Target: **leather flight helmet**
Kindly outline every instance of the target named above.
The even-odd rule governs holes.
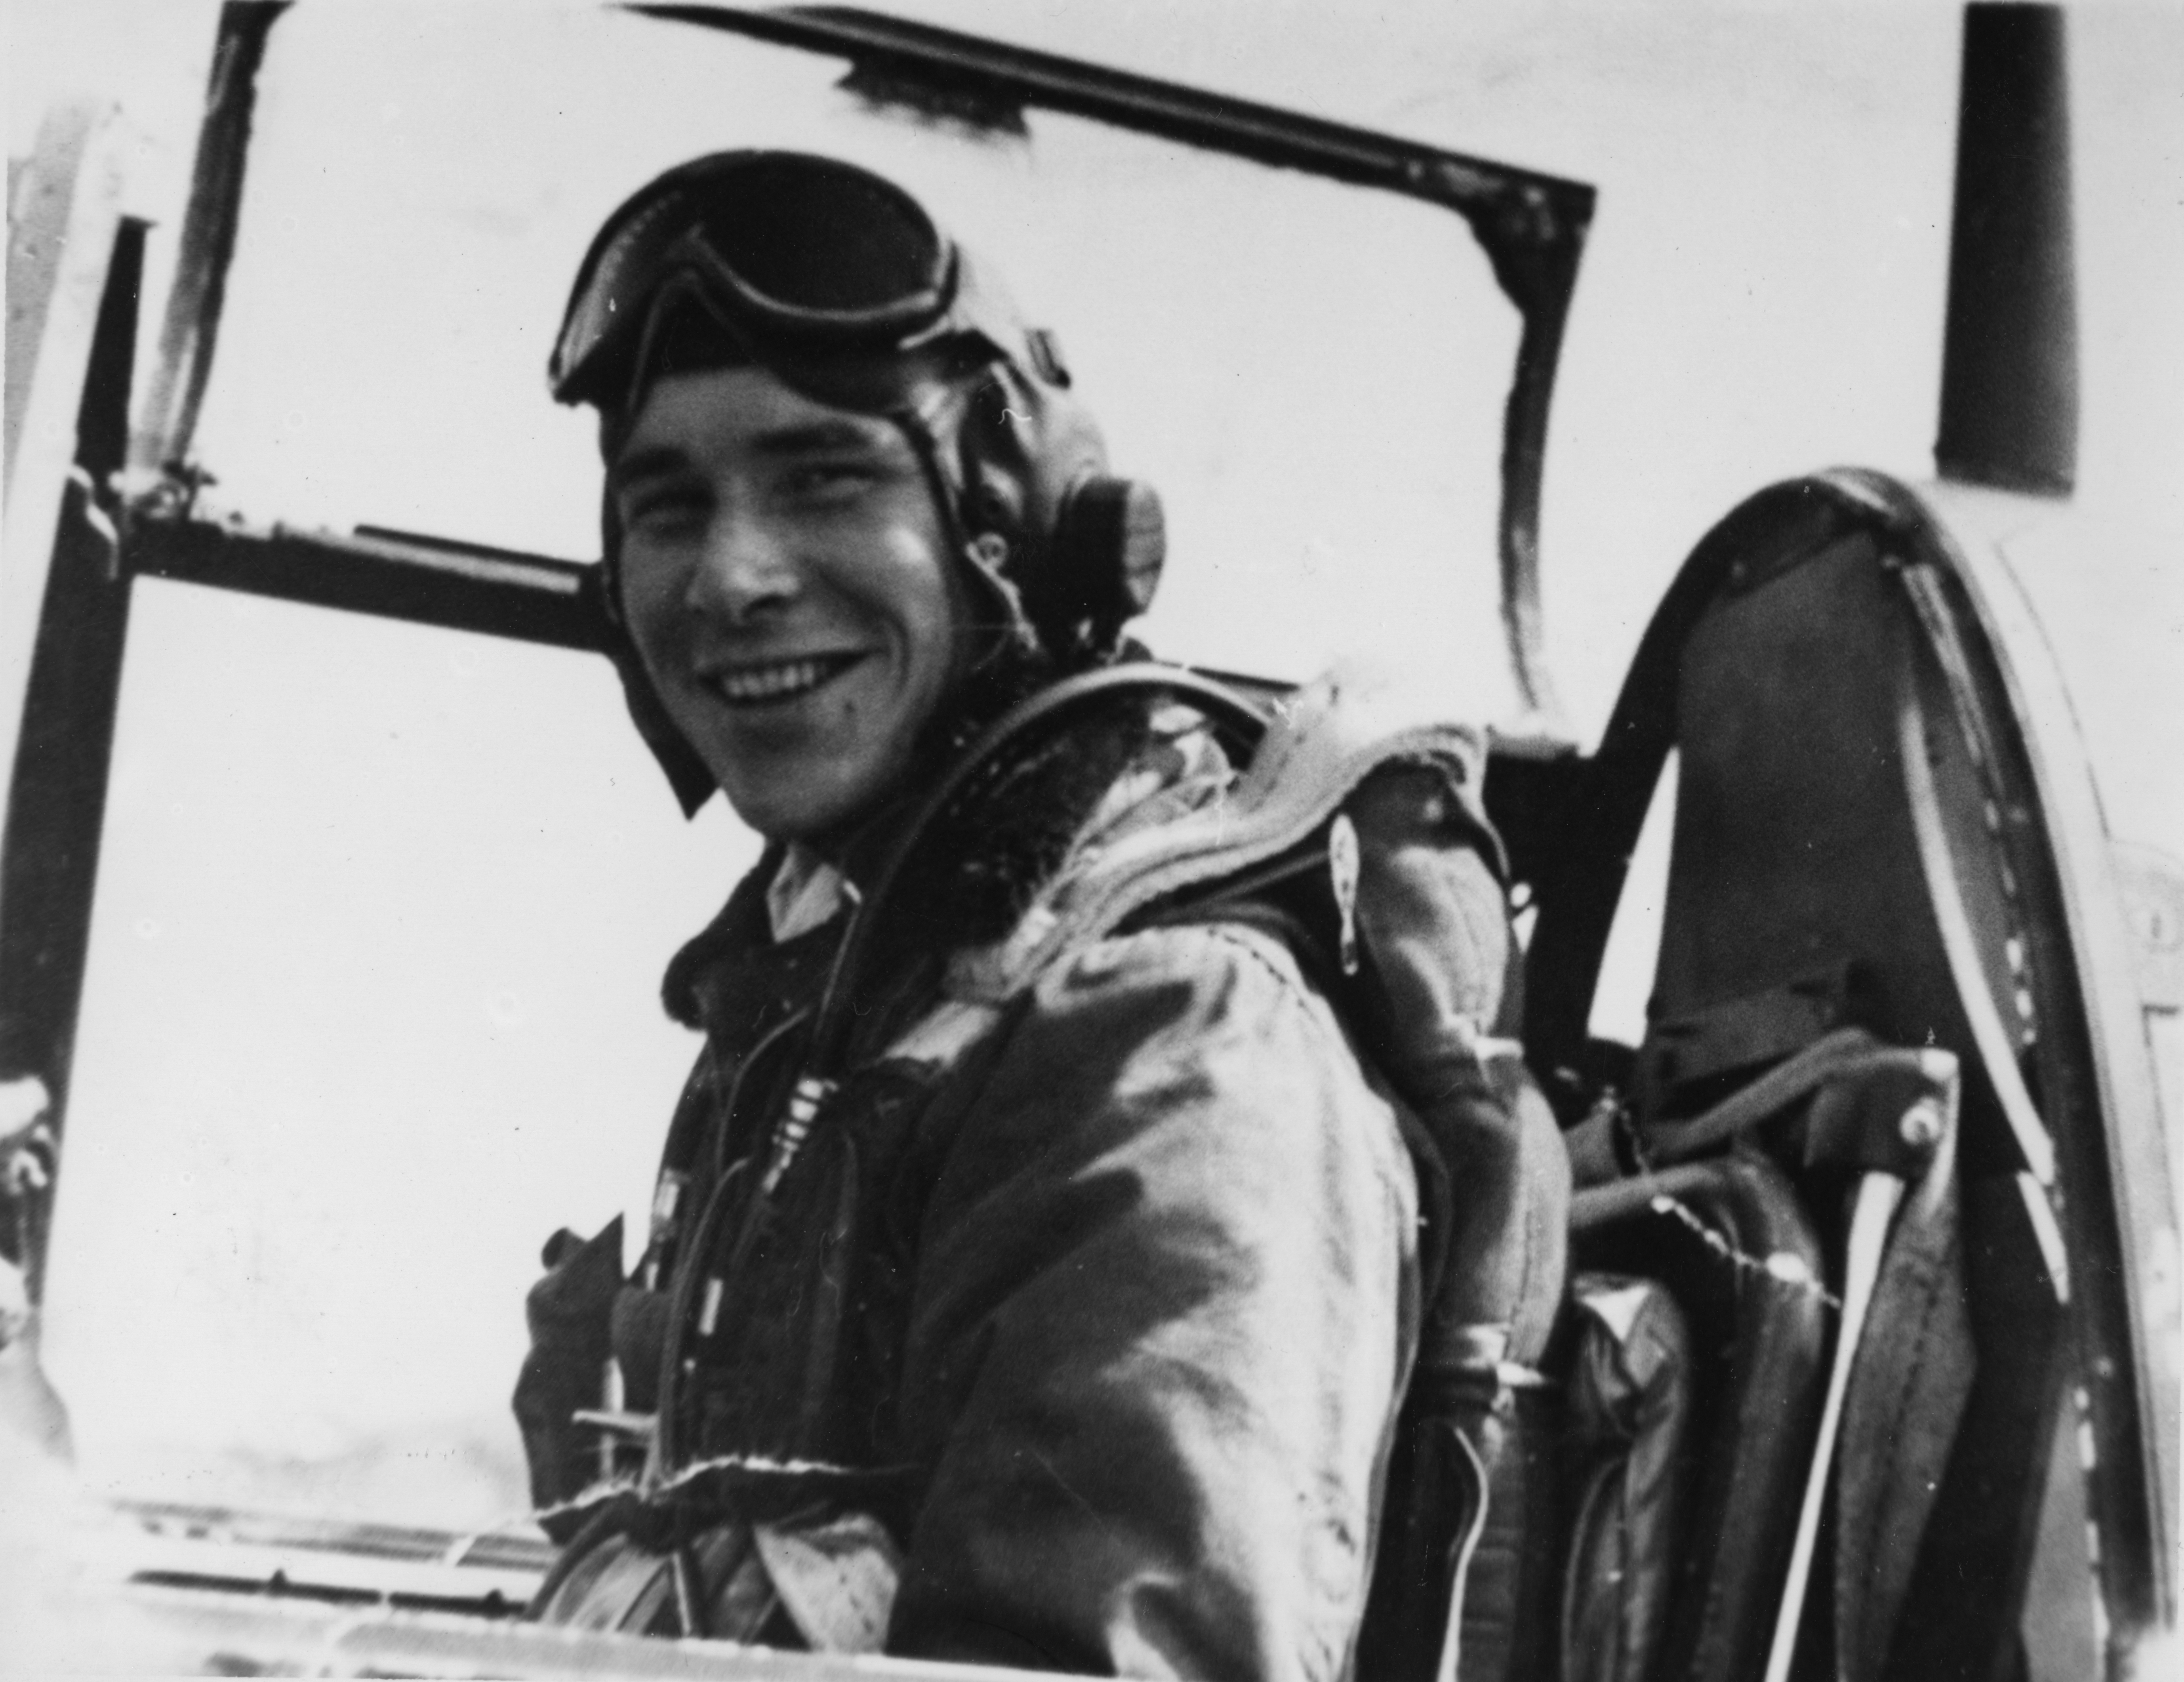
[[[839,160],[785,152],[738,151],[709,155],[669,171],[632,196],[604,225],[581,266],[549,370],[554,397],[600,410],[602,450],[611,460],[652,382],[667,373],[741,362],[758,365],[816,402],[885,418],[901,427],[923,463],[967,576],[992,612],[983,661],[1035,653],[1066,673],[1114,658],[1125,623],[1150,605],[1165,554],[1159,498],[1149,485],[1109,474],[1104,443],[1050,331],[1027,327],[992,276],[893,182]],[[600,603],[635,720],[690,811],[710,793],[713,780],[666,718],[621,625],[615,521],[607,506]]]

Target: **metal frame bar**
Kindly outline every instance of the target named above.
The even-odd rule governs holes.
[[[256,103],[256,81],[271,28],[287,8],[290,0],[226,0],[220,14],[212,66],[174,277],[150,391],[131,449],[131,465],[141,471],[183,472],[211,367],[239,223],[248,151]]]
[[[75,469],[64,493],[25,690],[0,856],[0,1078],[37,1078],[47,1093],[47,1123],[57,1138],[64,1129],[86,955],[131,600],[131,579],[120,565],[110,481],[125,452],[147,223],[125,217],[115,234],[78,414]],[[20,1259],[33,1303],[42,1296],[45,1208],[16,1211],[25,1253]]]
[[[584,651],[601,651],[604,623],[591,599],[593,565],[367,526],[351,536],[283,528],[256,529],[195,519],[139,515],[123,533],[123,565],[131,574],[214,587],[311,605],[343,610]]]

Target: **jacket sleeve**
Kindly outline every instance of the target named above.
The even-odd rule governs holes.
[[[1391,1107],[1368,1083],[1333,1015],[1278,942],[1240,927],[1196,926],[1154,929],[1093,944],[1046,975],[969,1102],[932,1123],[949,1133],[923,1223],[901,1392],[905,1434],[934,1472],[910,1543],[888,1646],[911,1656],[1146,1676],[1329,1678],[1347,1674],[1368,1585],[1393,1414],[1417,1339],[1416,1187]]]

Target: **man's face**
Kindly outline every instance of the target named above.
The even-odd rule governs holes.
[[[820,839],[857,819],[895,788],[922,731],[945,699],[961,666],[967,616],[941,520],[917,456],[893,423],[815,403],[759,368],[738,367],[664,376],[652,386],[609,476],[621,526],[622,597],[632,637],[669,716],[708,765],[743,821],[772,839]]]

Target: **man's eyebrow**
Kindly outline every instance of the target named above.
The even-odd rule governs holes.
[[[757,434],[749,443],[753,452],[772,458],[850,448],[885,448],[891,434],[884,436],[849,420],[828,419],[788,426]]]
[[[744,446],[755,455],[777,459],[844,450],[888,450],[894,437],[848,420],[828,419],[791,424],[757,433]],[[616,460],[609,472],[611,485],[617,489],[653,477],[667,476],[690,470],[694,463],[688,452],[678,443],[660,443],[638,448]]]
[[[636,450],[618,458],[610,468],[609,477],[611,486],[619,488],[644,479],[668,476],[685,470],[690,465],[687,453],[674,445],[655,445]]]

